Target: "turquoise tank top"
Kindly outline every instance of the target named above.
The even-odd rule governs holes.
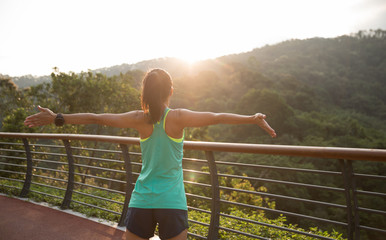
[[[180,139],[175,139],[168,136],[165,131],[165,120],[170,109],[166,108],[160,121],[153,125],[153,131],[150,137],[140,140],[142,156],[142,167],[141,172],[137,180],[130,200],[129,207],[140,208],[178,209],[187,210],[187,204],[183,180],[182,160],[183,156],[183,144],[184,136]]]

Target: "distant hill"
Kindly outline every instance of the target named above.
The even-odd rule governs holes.
[[[369,31],[361,31],[355,34],[333,38],[315,38],[303,40],[290,40],[277,44],[255,49],[249,52],[224,56],[218,58],[201,61],[191,65],[179,59],[173,58],[161,58],[144,61],[133,64],[124,64],[92,70],[109,76],[124,74],[129,71],[139,70],[145,72],[152,68],[163,68],[170,72],[175,79],[188,75],[194,75],[204,71],[214,72],[220,77],[227,76],[239,66],[254,72],[258,72],[272,79],[280,80],[292,78],[301,83],[314,87],[318,87],[319,94],[330,98],[331,103],[347,105],[360,105],[368,111],[373,111],[370,100],[386,103],[386,31],[381,30]],[[30,75],[18,77],[11,77],[12,81],[20,88],[37,85],[43,82],[51,82],[51,76],[42,76],[38,77]],[[363,97],[370,94],[372,98]]]
[[[40,76],[24,75],[26,76],[14,77],[11,78],[14,83],[21,89],[32,86],[38,85],[45,82],[49,82],[51,81],[51,77],[47,75],[45,76]]]
[[[166,69],[174,76],[179,76],[185,73],[189,68],[189,64],[180,59],[174,58],[158,58],[160,59],[155,59],[144,61],[139,62],[134,64],[124,64],[92,70],[90,70],[94,73],[101,73],[107,76],[111,76],[123,74],[129,71],[133,71],[138,70],[145,72],[150,69],[155,68],[162,68]],[[1,78],[11,78],[14,83],[21,89],[32,86],[38,85],[42,83],[51,81],[51,76],[48,75],[44,76],[40,76],[26,75],[18,77],[13,77],[6,75],[0,75]]]

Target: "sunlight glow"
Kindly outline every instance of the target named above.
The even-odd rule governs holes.
[[[117,0],[113,1],[91,0],[77,1],[73,0],[63,1],[37,0],[33,1],[23,0],[1,0],[0,6],[0,73],[16,76],[27,74],[41,75],[50,73],[55,66],[64,71],[82,71],[127,63],[134,63],[145,60],[166,57],[176,57],[191,63],[200,60],[219,57],[224,55],[249,51],[255,48],[295,38],[301,39],[315,37],[334,37],[355,32],[364,28],[368,19],[375,21],[386,12],[385,3],[381,7],[376,0],[369,1],[361,0],[319,0],[315,1],[303,0],[288,1],[284,0],[261,1],[249,0],[239,1],[235,0],[187,1],[172,0],[158,1],[153,0],[135,1]]]

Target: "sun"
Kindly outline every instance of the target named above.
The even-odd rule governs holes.
[[[193,51],[188,51],[186,52],[175,55],[177,56],[175,57],[185,62],[190,65],[193,65],[198,62],[210,58],[203,55],[199,53],[201,52]]]

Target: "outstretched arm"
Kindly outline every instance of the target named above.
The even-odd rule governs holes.
[[[181,128],[188,127],[198,127],[219,124],[256,124],[268,133],[272,137],[276,137],[275,131],[269,125],[265,120],[267,116],[261,113],[257,113],[254,115],[243,115],[228,113],[223,113],[201,112],[196,112],[184,109],[178,109],[178,117]]]
[[[144,115],[139,111],[134,111],[125,113],[117,114],[108,114],[110,113],[102,114],[86,113],[66,114],[62,114],[64,118],[66,124],[96,124],[124,128],[133,128],[137,129],[140,124],[142,123],[141,118]],[[43,108],[38,106],[39,113],[27,117],[24,123],[26,126],[31,127],[42,126],[52,124],[56,118],[57,114],[47,108]]]

